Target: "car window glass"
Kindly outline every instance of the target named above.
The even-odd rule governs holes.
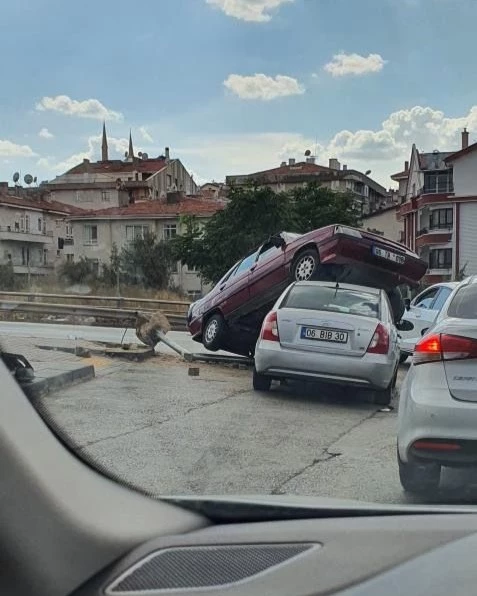
[[[249,270],[250,268],[254,263],[256,259],[258,250],[252,254],[245,258],[240,264],[234,274],[234,276],[235,276],[239,275],[245,271]]]
[[[291,290],[280,308],[291,308],[311,310],[321,310],[331,312],[337,312],[360,315],[375,318],[379,318],[380,314],[379,301],[379,295],[360,291],[341,288],[327,287],[311,285],[302,286],[296,285]]]
[[[439,288],[434,288],[424,293],[418,298],[414,304],[414,306],[420,308],[429,309],[432,302],[439,292]]]
[[[453,298],[447,310],[447,315],[450,317],[469,319],[477,319],[477,284],[469,284],[459,289]]]
[[[281,250],[274,246],[268,246],[264,251],[259,253],[258,260],[259,263],[271,258],[276,255],[279,251],[279,250]]]
[[[434,302],[431,309],[440,311],[444,304],[447,299],[451,293],[452,290],[449,288],[444,288],[446,287],[442,288]]]

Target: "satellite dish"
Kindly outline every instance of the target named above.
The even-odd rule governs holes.
[[[138,152],[138,156],[141,157],[142,157],[143,153],[142,152]]]
[[[20,176],[19,172],[15,172],[13,175],[13,179],[14,183],[17,183],[19,180]]]
[[[126,150],[124,156],[125,154],[125,158],[129,157],[128,156],[128,152]]]
[[[33,179],[32,175],[28,174],[27,174],[24,176],[24,180],[25,184],[30,185],[32,184],[33,180]]]
[[[308,149],[306,150],[304,155],[307,157],[311,156],[311,151]]]
[[[142,159],[147,160],[148,158],[148,154],[146,153],[142,153]]]
[[[369,176],[371,174],[371,170],[367,170],[365,173],[366,176]]]

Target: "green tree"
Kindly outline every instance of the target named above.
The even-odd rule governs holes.
[[[21,285],[19,281],[14,272],[13,266],[11,262],[9,262],[3,265],[0,265],[0,291],[11,291],[18,290]]]
[[[81,283],[85,283],[97,280],[97,276],[93,269],[93,264],[84,257],[80,257],[79,261],[73,262],[66,262],[60,267],[59,272],[60,278],[72,284]]]
[[[109,261],[109,263],[103,264],[101,277],[101,281],[106,285],[111,287],[119,285],[119,281],[121,277],[121,257],[116,244],[113,243]]]
[[[198,269],[203,278],[207,281],[215,283],[234,263],[260,245],[268,236],[284,230],[289,230],[293,220],[289,195],[276,193],[268,187],[259,188],[253,187],[231,189],[226,207],[214,214],[201,231],[193,217],[183,221],[185,232],[173,241],[174,255],[183,262]]]
[[[159,241],[154,234],[148,233],[141,237],[136,238],[131,244],[123,248],[120,255],[120,263],[122,278],[125,283],[132,285],[140,285],[146,288],[164,289],[168,287],[173,263],[173,259],[170,242]]]
[[[359,225],[359,210],[357,209],[355,197],[347,193],[335,192],[325,187],[321,187],[315,183],[311,183],[301,188],[297,188],[291,191],[291,196],[293,204],[294,227],[296,231],[303,233],[332,224],[341,224],[355,227]]]

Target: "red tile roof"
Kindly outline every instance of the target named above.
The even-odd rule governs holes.
[[[98,210],[83,211],[78,217],[93,218],[107,218],[150,217],[173,216],[191,215],[202,216],[211,216],[218,211],[225,207],[225,203],[220,201],[204,200],[188,197],[176,203],[166,203],[161,200],[157,200],[141,201],[122,208],[115,207]]]
[[[471,153],[477,149],[477,143],[473,143],[466,148],[458,151],[449,155],[445,160],[446,163],[451,163],[462,157]]]
[[[159,157],[160,158],[146,159],[134,158],[134,161],[130,162],[119,160],[114,160],[93,162],[85,161],[67,171],[64,175],[91,173],[124,173],[137,171],[138,172],[148,172],[155,173],[160,171],[167,167],[168,162],[165,158]]]
[[[0,195],[0,205],[17,206],[33,209],[73,215],[74,214],[84,214],[86,211],[80,208],[55,201],[53,201],[42,199],[30,199],[8,195]]]

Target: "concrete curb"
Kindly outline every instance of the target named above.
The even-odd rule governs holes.
[[[60,389],[93,379],[95,376],[95,370],[93,365],[87,365],[83,366],[78,366],[69,370],[48,375],[44,377],[39,377],[28,383],[22,384],[22,389],[29,399],[36,399],[42,397]]]

